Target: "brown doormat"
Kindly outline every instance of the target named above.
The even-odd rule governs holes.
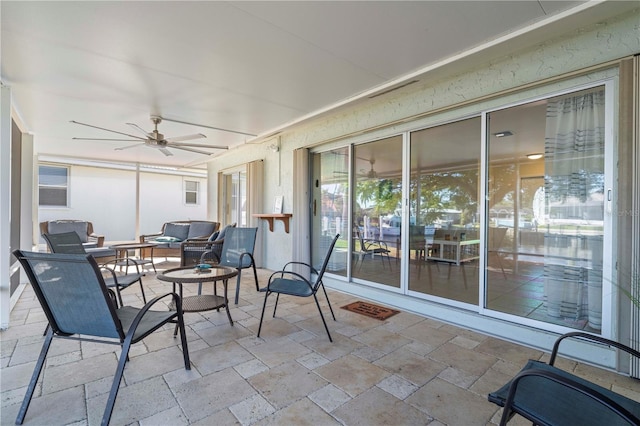
[[[342,307],[342,309],[357,313],[373,318],[380,320],[384,320],[394,315],[399,313],[400,311],[391,309],[378,305],[366,302],[358,301]]]

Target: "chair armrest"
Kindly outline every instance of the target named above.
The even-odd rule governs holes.
[[[612,420],[609,412],[613,412],[631,424],[640,424],[640,419],[622,405],[624,397],[620,397],[620,403],[611,399],[620,396],[612,393],[612,397],[603,394],[594,387],[590,387],[590,382],[579,383],[570,373],[564,372],[550,365],[547,369],[532,368],[523,370],[511,381],[500,424],[505,425],[515,412],[538,425],[554,424],[580,415],[587,416],[596,424],[606,424]],[[565,402],[556,405],[549,401],[544,403],[535,396],[543,392],[548,393],[547,399],[554,399]],[[522,395],[516,399],[518,388],[521,384]],[[551,386],[552,382],[561,385],[560,389]],[[599,404],[604,410],[599,410],[592,404]],[[578,397],[584,394],[588,399]],[[576,420],[578,425],[582,422]],[[587,401],[589,406],[584,406]]]
[[[140,268],[141,262],[135,259],[131,258],[115,258],[105,262],[99,266],[110,270],[114,273],[116,267],[120,266],[124,266],[128,269],[129,266],[135,266],[137,274],[140,274]]]
[[[306,267],[309,268],[310,272],[316,274],[318,274],[318,271],[313,267],[309,264],[304,262],[294,261],[290,261],[281,269],[284,271],[286,271],[288,266],[293,265],[301,265]]]
[[[104,245],[105,236],[93,233],[89,235],[88,236],[88,241],[94,242],[96,243],[96,247],[103,247]]]
[[[557,356],[560,344],[564,339],[571,338],[576,338],[596,342],[610,347],[612,346],[620,350],[624,351],[637,358],[640,359],[640,352],[621,343],[598,336],[582,332],[570,332],[559,337],[554,344],[548,365],[553,365]]]

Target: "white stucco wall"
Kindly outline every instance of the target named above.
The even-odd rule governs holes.
[[[435,71],[433,80],[425,79],[400,91],[368,101],[354,108],[347,108],[289,129],[280,135],[281,149],[277,154],[267,148],[274,139],[263,140],[261,145],[247,144],[208,162],[210,186],[209,212],[217,212],[217,199],[214,188],[217,188],[217,172],[259,159],[264,159],[265,177],[262,190],[264,194],[264,212],[270,212],[275,195],[284,195],[284,211],[293,213],[293,222],[297,216],[308,212],[292,212],[292,190],[293,149],[317,145],[342,138],[342,143],[369,140],[428,124],[428,119],[420,118],[388,128],[370,132],[366,130],[462,104],[491,95],[583,69],[640,52],[640,8],[631,13],[535,44],[515,52],[510,52],[505,44],[503,57],[488,62],[468,61],[463,68],[454,64]],[[291,258],[291,233],[265,231],[264,223],[260,225],[265,247],[278,247],[278,250],[265,250],[264,267],[276,269]],[[441,116],[460,117],[474,108],[467,105],[442,114]],[[502,96],[500,101],[506,103],[510,97]],[[363,135],[351,136],[363,131]]]
[[[105,236],[105,241],[134,241],[136,236],[136,175],[135,171],[77,165],[70,165],[69,178],[69,206],[64,208],[42,207],[38,208],[38,222],[60,219],[78,219],[92,222],[96,233]],[[200,202],[197,206],[184,204],[183,176],[140,172],[140,226],[141,234],[159,232],[163,223],[170,220],[207,219],[207,179],[193,177],[185,178],[200,182]],[[45,244],[40,236],[37,244]]]

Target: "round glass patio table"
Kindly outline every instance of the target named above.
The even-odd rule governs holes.
[[[192,267],[185,267],[170,269],[156,275],[159,280],[173,283],[173,291],[175,292],[176,283],[179,288],[179,294],[182,300],[183,312],[198,312],[211,310],[225,308],[230,324],[233,325],[233,321],[230,314],[227,295],[228,279],[237,276],[238,272],[236,269],[227,267],[214,265],[208,269],[202,270]],[[200,294],[192,296],[183,297],[182,286],[189,283],[200,284],[206,282],[214,282],[214,294]],[[222,281],[223,285],[223,296],[217,295],[216,285],[217,281]]]

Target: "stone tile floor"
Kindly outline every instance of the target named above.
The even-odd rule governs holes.
[[[485,397],[511,378],[529,358],[546,359],[548,354],[424,317],[404,312],[380,322],[339,308],[358,299],[336,291],[328,291],[337,321],[327,320],[334,342],[329,342],[312,298],[281,298],[276,319],[271,316],[275,297],[270,297],[260,339],[256,336],[264,294],[256,292],[250,273],[242,277],[241,301],[230,309],[235,323],[231,327],[224,312],[185,313],[192,369],[186,372],[172,326],[157,332],[133,347],[111,421],[112,425],[344,425],[485,425],[498,423],[501,411]],[[92,425],[99,424],[118,359],[114,346],[56,340],[52,346],[45,369],[25,419],[24,425]],[[31,288],[27,287],[11,315],[11,328],[0,333],[1,361],[1,425],[13,424],[42,344],[46,321]],[[640,401],[639,381],[562,358],[557,365]],[[148,300],[155,295],[170,291],[171,285],[157,280],[152,272],[143,279]],[[123,291],[124,304],[142,306],[140,295],[132,288]],[[271,271],[259,270],[260,283],[264,286]],[[197,285],[185,285],[185,295],[194,294]],[[511,425],[530,424],[521,418],[513,418]],[[328,317],[326,302],[321,303]],[[210,283],[203,291],[211,292]]]

